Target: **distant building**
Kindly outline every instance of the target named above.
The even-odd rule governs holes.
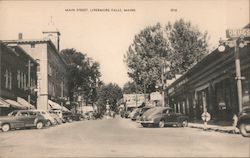
[[[57,103],[60,105],[66,104],[67,98],[69,97],[68,82],[68,77],[67,66],[63,59],[59,56],[59,43],[54,43],[51,41],[56,41],[59,42],[59,39],[55,40],[55,38],[59,38],[60,34],[58,31],[51,31],[49,32],[44,32],[45,37],[44,39],[26,40],[21,38],[18,40],[9,40],[4,42],[11,46],[19,46],[24,50],[31,56],[39,63],[39,67],[37,69],[37,82],[38,86],[37,101],[37,109],[43,110],[47,110],[54,107],[55,103]],[[52,102],[53,104],[48,104]]]
[[[19,46],[8,46],[0,40],[0,84],[1,82],[0,89],[0,115],[6,115],[15,109],[20,109],[35,108],[29,104],[36,105],[37,99],[36,94],[36,90],[37,80],[36,71],[38,64],[26,51]],[[19,100],[21,100],[21,105],[19,101]]]

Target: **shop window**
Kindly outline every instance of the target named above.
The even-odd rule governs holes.
[[[21,74],[20,70],[17,70],[17,80],[18,88],[21,88]]]
[[[230,88],[229,81],[227,78],[226,80],[224,80],[220,82],[215,85],[216,91],[216,99],[218,110],[227,110],[232,108],[231,103],[232,105],[231,100],[231,92]]]
[[[9,75],[8,77],[9,72],[8,74],[8,69],[6,69],[5,72],[4,76],[5,78],[5,86],[6,90],[8,87],[8,83],[9,79],[8,80]]]

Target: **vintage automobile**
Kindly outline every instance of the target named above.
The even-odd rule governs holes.
[[[188,117],[180,113],[175,113],[172,108],[168,107],[156,107],[148,110],[143,114],[139,122],[144,127],[153,126],[157,126],[161,128],[165,127],[167,125],[176,125],[180,127],[186,127],[188,124]]]
[[[39,110],[34,110],[32,111],[37,111],[38,112],[45,117],[45,119],[49,120],[46,125],[46,126],[50,126],[58,124],[57,123],[57,121],[52,117],[50,113],[45,111]]]
[[[137,109],[134,113],[132,112],[130,117],[132,121],[135,121],[140,119],[140,118],[143,114],[144,113],[151,108],[153,107],[150,106],[144,106],[146,107],[138,108]]]
[[[136,116],[139,114],[140,108],[135,108],[129,115],[128,117],[132,120],[135,120]]]
[[[246,109],[245,107],[239,115],[239,118],[237,123],[237,127],[238,127],[242,136],[246,137],[250,137],[250,107],[247,107]]]
[[[74,116],[72,112],[66,111],[68,112],[62,112],[62,116],[64,121],[63,120],[64,123],[68,122],[72,122],[74,120]]]
[[[33,110],[18,110],[11,112],[8,116],[4,116],[0,117],[0,129],[4,132],[6,132],[10,130],[11,129],[23,128],[28,127],[37,127],[35,128],[40,129],[42,128],[47,124],[49,120],[44,117],[39,111]]]

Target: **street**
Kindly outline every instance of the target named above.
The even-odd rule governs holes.
[[[249,138],[244,138],[239,135],[228,134],[216,132],[208,132],[200,129],[168,127],[164,128],[143,128],[138,124],[128,119],[123,119],[119,117],[113,119],[92,120],[68,123],[53,127],[47,128],[40,130],[33,129],[23,130],[14,130],[6,133],[0,132],[0,157],[69,157],[200,157],[204,156],[209,157],[249,157],[250,153],[249,152],[250,143]]]

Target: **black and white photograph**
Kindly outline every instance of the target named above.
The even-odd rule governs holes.
[[[98,0],[48,0],[44,1],[28,0],[0,0],[0,137],[0,158],[62,158],[101,157],[220,157],[250,157],[250,0],[244,0]]]

